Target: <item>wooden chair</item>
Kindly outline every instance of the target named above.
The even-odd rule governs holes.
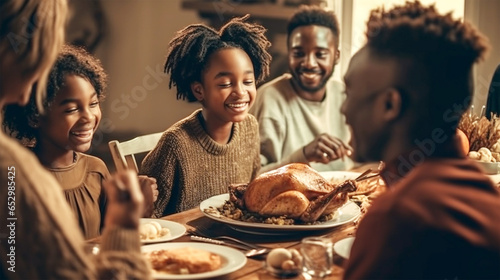
[[[150,134],[136,137],[130,140],[121,142],[114,140],[110,141],[108,145],[110,149],[113,161],[117,170],[117,171],[126,169],[134,167],[137,172],[138,168],[134,155],[137,154],[147,152],[153,149],[157,144],[163,133],[162,131],[158,133]]]

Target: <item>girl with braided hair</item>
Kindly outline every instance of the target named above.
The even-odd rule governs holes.
[[[206,198],[226,192],[229,185],[235,183],[245,183],[251,181],[257,174],[260,166],[258,124],[255,118],[247,113],[256,96],[256,85],[268,76],[271,57],[267,51],[270,45],[264,34],[265,30],[262,26],[246,22],[249,16],[234,18],[218,30],[202,24],[193,24],[179,31],[169,44],[169,51],[165,66],[165,72],[171,75],[169,86],[177,86],[177,98],[192,102],[197,101],[202,104],[202,108],[197,110],[165,131],[157,146],[147,155],[142,164],[140,173],[156,178],[159,192],[153,215],[158,217],[196,207]]]

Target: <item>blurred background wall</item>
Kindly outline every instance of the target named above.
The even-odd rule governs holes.
[[[93,50],[94,54],[101,60],[109,76],[109,80],[106,99],[102,104],[103,118],[98,132],[96,133],[90,153],[103,158],[110,169],[114,169],[107,145],[109,140],[116,139],[123,141],[138,135],[162,131],[200,106],[196,103],[190,103],[176,99],[175,89],[170,90],[168,77],[162,72],[168,43],[176,31],[189,24],[202,21],[196,11],[181,9],[181,0],[109,0],[103,1],[71,0],[73,17],[77,18],[69,23],[68,41],[79,37],[91,41],[97,37],[99,41]]]

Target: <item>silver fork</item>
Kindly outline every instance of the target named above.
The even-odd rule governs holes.
[[[210,236],[204,232],[198,229],[192,230],[191,229],[187,231],[192,235],[208,238],[220,241],[231,241],[235,243],[240,244],[248,248],[256,249],[260,249],[264,247],[253,244],[245,242],[239,239],[228,236]]]

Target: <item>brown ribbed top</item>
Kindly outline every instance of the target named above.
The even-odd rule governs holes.
[[[242,122],[234,123],[232,136],[229,143],[222,145],[213,140],[205,131],[201,123],[201,109],[194,112],[186,118],[178,122],[165,131],[157,146],[147,155],[142,164],[140,173],[156,178],[158,186],[159,195],[155,205],[154,217],[158,217],[196,207],[205,199],[228,191],[228,186],[233,183],[245,183],[251,181],[256,175],[260,167],[258,128],[258,124],[255,118],[250,115]]]
[[[104,190],[101,186],[104,179],[109,177],[109,172],[104,162],[99,158],[77,152],[76,162],[67,167],[59,168],[48,168],[61,185],[63,189],[66,200],[77,218],[79,225],[83,232],[86,239],[94,238],[100,235],[101,225],[101,219],[103,216],[100,211],[104,209]]]

